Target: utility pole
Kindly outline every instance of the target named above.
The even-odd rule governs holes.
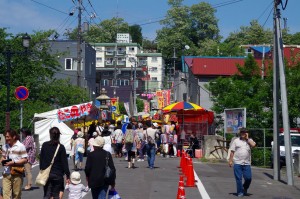
[[[117,41],[116,39],[114,54],[114,79],[113,88],[113,92],[114,98],[116,97],[116,93],[117,83],[116,84],[117,80]]]
[[[288,185],[294,185],[293,172],[293,166],[291,150],[290,128],[288,111],[287,96],[284,65],[283,58],[283,46],[281,29],[280,24],[280,9],[276,8],[279,4],[283,4],[281,0],[274,0],[274,21],[275,25],[274,29],[275,35],[275,41],[276,49],[275,56],[277,56],[278,64],[277,62],[275,66],[274,64],[274,70],[277,66],[279,69],[281,98],[282,104],[282,116],[283,120],[284,136],[285,149],[286,167],[287,181]],[[274,132],[273,132],[274,135],[276,133]],[[277,79],[276,82],[278,81]]]
[[[136,74],[137,60],[134,60],[134,68],[133,83],[133,89],[134,87],[133,92],[133,101],[134,99],[133,104],[133,116],[136,116],[137,114],[137,106],[136,99],[137,101],[136,92]]]
[[[82,32],[81,25],[82,6],[82,0],[78,0],[78,22],[77,43],[77,86],[81,87],[81,69],[82,51],[81,46],[82,40],[81,36]]]

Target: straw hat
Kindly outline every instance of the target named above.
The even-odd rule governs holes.
[[[95,138],[93,144],[93,146],[99,147],[103,147],[105,143],[105,141],[103,137],[99,136]]]

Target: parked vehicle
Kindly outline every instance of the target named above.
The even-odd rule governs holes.
[[[291,149],[293,158],[298,149],[299,152],[300,150],[300,128],[292,128],[290,129],[291,145]],[[280,156],[280,168],[286,165],[285,156],[286,155],[285,148],[284,137],[284,133],[283,129],[280,129],[279,140],[278,139],[279,144]],[[272,146],[272,153],[271,158],[272,166],[273,168],[273,140],[271,144]],[[293,160],[294,162],[294,157]]]

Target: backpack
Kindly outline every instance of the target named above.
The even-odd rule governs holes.
[[[149,137],[146,129],[146,132],[148,144],[154,145],[155,144],[155,140],[150,136]]]
[[[133,135],[133,131],[132,130],[128,130],[125,136],[125,143],[133,143],[134,138]]]

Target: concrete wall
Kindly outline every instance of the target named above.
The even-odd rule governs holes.
[[[218,135],[205,135],[204,138],[204,157],[208,159],[226,159],[227,157],[227,153],[224,149],[223,147],[225,146],[223,142],[218,140],[223,140],[223,137]]]

